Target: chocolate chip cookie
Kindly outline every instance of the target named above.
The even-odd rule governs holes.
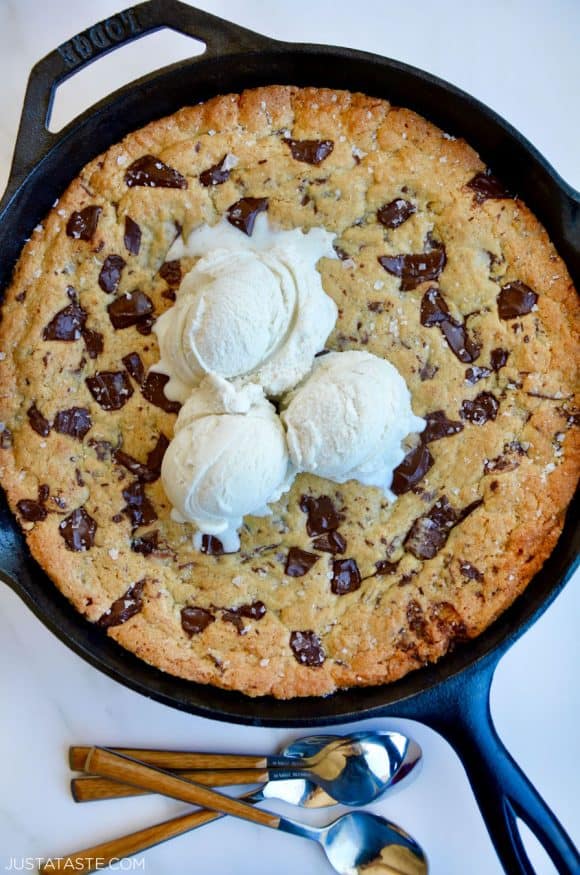
[[[556,543],[579,473],[578,406],[578,301],[567,270],[538,221],[515,194],[506,190],[469,146],[410,111],[360,94],[322,89],[271,86],[216,98],[140,129],[87,165],[27,241],[6,294],[0,329],[0,465],[2,482],[34,556],[80,613],[129,650],[161,669],[190,680],[277,698],[328,694],[341,687],[386,683],[439,658],[457,643],[478,635],[520,594]],[[414,412],[427,420],[426,430],[410,444],[393,480],[394,504],[377,488],[350,481],[341,485],[302,473],[266,517],[245,517],[239,553],[225,556],[218,538],[204,536],[201,552],[192,547],[192,527],[172,521],[159,473],[180,405],[163,394],[167,376],[148,369],[160,358],[152,324],[172,303],[193,259],[165,260],[176,237],[226,217],[242,233],[251,234],[257,214],[266,211],[271,224],[285,229],[323,227],[336,234],[337,259],[323,258],[318,265],[325,291],[337,303],[339,318],[326,346],[333,350],[364,349],[393,363],[408,383]]]

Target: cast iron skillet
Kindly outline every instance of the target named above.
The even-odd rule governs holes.
[[[513,191],[521,195],[545,225],[580,289],[580,198],[520,134],[484,105],[447,83],[401,63],[351,49],[282,43],[259,35],[173,0],[151,0],[98,24],[52,52],[35,66],[29,80],[9,183],[0,207],[0,288],[5,288],[25,239],[74,176],[93,157],[149,121],[216,94],[271,83],[326,86],[358,90],[416,110],[449,132],[466,138]],[[461,757],[505,872],[534,874],[520,837],[516,818],[521,818],[536,835],[561,873],[579,873],[580,857],[567,834],[498,739],[489,713],[489,692],[494,669],[505,651],[546,609],[573,573],[580,542],[577,496],[555,551],[524,593],[484,634],[438,662],[388,686],[344,691],[327,698],[277,701],[270,698],[250,699],[242,695],[192,683],[167,675],[132,656],[76,613],[28,553],[24,539],[2,496],[0,507],[0,576],[62,641],[96,667],[127,686],[172,707],[210,718],[261,726],[311,727],[381,715],[418,719],[443,734]],[[204,55],[168,67],[123,88],[87,111],[55,136],[46,130],[56,86],[100,55],[160,27],[170,27],[206,44]]]

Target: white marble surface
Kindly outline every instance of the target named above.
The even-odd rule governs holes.
[[[0,786],[0,872],[14,858],[54,855],[83,847],[164,818],[183,808],[160,798],[77,806],[68,798],[67,745],[89,742],[267,752],[288,741],[293,733],[230,726],[178,713],[122,688],[81,661],[56,640],[4,586],[0,590],[0,747],[3,757]],[[201,7],[265,33],[288,39],[351,45],[405,60],[464,87],[505,115],[533,141],[570,183],[580,188],[579,136],[580,6],[575,0],[490,0],[485,5],[473,0],[440,0],[436,3],[388,3],[378,0],[357,4],[333,0],[204,0]],[[580,838],[578,724],[580,719],[579,658],[580,576],[576,577],[549,611],[503,660],[494,683],[492,707],[499,731],[509,748],[578,842]],[[418,780],[374,807],[409,830],[427,848],[435,875],[499,875],[500,869],[457,758],[442,740],[419,724],[393,720],[374,723],[407,729],[423,745],[426,764]],[[0,7],[0,189],[6,179],[27,73],[33,62],[68,37],[119,9],[120,0],[2,0]],[[297,839],[229,820],[147,852],[137,870],[163,875],[191,872],[265,875],[331,871],[317,848]],[[63,122],[125,80],[190,53],[190,44],[165,32],[108,57],[59,92],[56,123]],[[539,874],[554,870],[534,851]]]

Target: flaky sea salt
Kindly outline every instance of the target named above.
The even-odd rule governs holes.
[[[115,548],[111,548],[108,552],[110,557],[113,561],[117,560],[119,556],[119,550]]]

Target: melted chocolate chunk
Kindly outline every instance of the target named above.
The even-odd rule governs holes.
[[[158,519],[157,514],[151,502],[145,494],[145,486],[140,480],[136,480],[126,488],[122,490],[123,497],[128,504],[121,510],[130,520],[133,530],[139,527],[149,525]]]
[[[424,442],[420,440],[420,443],[406,455],[402,462],[394,469],[392,483],[390,488],[395,495],[400,496],[410,491],[425,475],[435,462],[428,448]]]
[[[334,554],[343,554],[346,550],[346,539],[338,532],[333,530],[324,533],[315,538],[312,543],[314,548],[323,552]]]
[[[95,359],[103,352],[104,346],[104,340],[103,335],[99,332],[84,327],[82,331],[82,335],[88,354],[91,359]]]
[[[159,532],[156,530],[147,533],[131,541],[131,551],[147,556],[154,552],[158,547]]]
[[[438,279],[446,264],[446,253],[444,244],[436,244],[432,249],[418,254],[387,256],[379,256],[378,260],[381,265],[388,273],[401,278],[401,291],[411,291],[424,282]]]
[[[87,321],[87,312],[75,301],[58,312],[53,318],[45,327],[43,331],[43,340],[66,341],[74,341],[79,339]]]
[[[141,463],[133,457],[121,450],[116,450],[113,457],[115,462],[128,470],[136,477],[144,482],[149,483],[156,481],[160,476],[163,457],[170,442],[162,433],[158,439],[155,446],[152,451],[148,454],[146,463]]]
[[[469,421],[476,425],[482,425],[491,420],[495,420],[499,409],[499,403],[495,396],[489,392],[481,392],[475,399],[463,401],[460,411],[461,418]]]
[[[178,288],[182,279],[182,274],[180,260],[171,260],[173,261],[166,262],[160,267],[159,272],[160,277],[172,288]]]
[[[132,352],[122,358],[122,361],[127,371],[139,386],[143,384],[145,377],[145,371],[143,363],[138,352]]]
[[[153,155],[145,155],[133,162],[128,168],[125,174],[125,181],[128,187],[140,186],[145,187],[158,187],[180,189],[184,189],[188,187],[187,179],[175,169],[170,167]]]
[[[467,183],[467,187],[471,189],[475,192],[475,201],[480,204],[489,199],[503,199],[512,197],[496,177],[491,172],[487,167],[486,170],[477,174]]]
[[[244,634],[245,629],[242,618],[252,619],[257,621],[262,619],[266,612],[266,608],[262,601],[257,601],[253,603],[242,605],[236,608],[225,609],[222,614],[222,621],[231,623],[236,627],[238,634]]]
[[[405,548],[418,559],[432,559],[446,543],[452,529],[483,503],[480,499],[462,509],[456,509],[449,502],[446,496],[442,496],[427,513],[415,520],[405,539]]]
[[[215,622],[215,616],[208,610],[204,608],[192,606],[188,606],[183,608],[181,612],[181,625],[186,634],[191,637],[204,631],[211,623]]]
[[[309,536],[313,537],[338,528],[341,522],[341,518],[329,496],[323,495],[318,497],[302,495],[299,505],[301,510],[308,514],[306,525]]]
[[[481,583],[484,579],[484,575],[478,568],[468,561],[462,560],[459,565],[460,572],[462,576],[469,580],[475,580]]]
[[[436,374],[438,370],[438,367],[428,362],[424,362],[426,363],[421,367],[419,374],[421,381],[427,381],[433,379]]]
[[[206,534],[202,534],[200,551],[207,555],[224,555],[224,550],[222,542],[214,536]]]
[[[17,509],[23,519],[27,522],[36,522],[44,520],[48,514],[43,504],[43,502],[29,499],[23,499],[17,502]]]
[[[468,333],[465,323],[461,323],[451,317],[446,301],[436,288],[429,288],[421,300],[420,320],[422,325],[426,327],[438,326],[452,351],[461,362],[468,363],[473,362],[478,356],[481,349],[479,345],[474,342]]]
[[[502,287],[497,299],[499,316],[503,320],[509,320],[517,318],[530,313],[537,302],[539,296],[531,288],[521,281],[514,281],[506,284]]]
[[[165,395],[164,388],[169,379],[167,375],[152,371],[147,376],[141,388],[142,393],[146,400],[168,413],[178,413],[181,407],[179,402],[169,400]]]
[[[509,351],[502,348],[496,348],[491,351],[490,356],[490,360],[491,366],[494,372],[498,372],[501,368],[505,366],[508,360],[509,356]]]
[[[95,400],[105,411],[118,410],[124,406],[133,394],[133,388],[125,371],[101,371],[86,379],[87,387]]]
[[[450,642],[469,639],[466,626],[460,615],[454,607],[448,602],[440,602],[434,605],[430,613],[431,619],[435,622],[441,633],[450,639]]]
[[[147,454],[147,467],[151,474],[156,476],[153,478],[157,480],[160,475],[162,462],[166,451],[169,445],[169,441],[163,433],[161,433],[158,438],[156,443],[152,450]]]
[[[392,575],[396,573],[398,569],[398,562],[391,562],[387,560],[380,560],[375,563],[376,575],[381,576],[385,576]]]
[[[284,137],[284,141],[289,147],[293,158],[298,161],[316,166],[320,165],[324,159],[330,155],[334,147],[334,142],[331,140],[298,140]]]
[[[91,205],[80,211],[74,211],[70,216],[66,226],[66,232],[69,237],[86,241],[90,241],[95,233],[98,223],[102,208],[95,205]]]
[[[117,290],[121,277],[123,269],[126,263],[122,257],[113,253],[105,259],[98,278],[98,283],[101,289],[107,293],[112,293]]]
[[[87,442],[88,446],[92,447],[95,451],[98,461],[104,461],[110,458],[113,448],[112,444],[106,440],[99,440],[92,438]]]
[[[464,427],[462,422],[448,420],[443,410],[427,413],[425,417],[427,423],[425,429],[421,435],[422,442],[429,443],[454,435],[462,431]]]
[[[258,214],[268,209],[268,198],[261,198],[246,197],[239,200],[230,206],[227,212],[227,218],[230,223],[248,236],[252,235],[254,225]]]
[[[319,636],[313,631],[307,629],[302,631],[293,631],[290,636],[289,644],[297,661],[301,664],[310,667],[316,667],[322,665],[325,660],[325,654]]]
[[[209,187],[221,184],[228,180],[232,169],[228,167],[227,154],[225,154],[221,160],[200,173],[199,178],[200,183],[205,187]]]
[[[423,611],[419,603],[414,599],[408,602],[406,612],[407,622],[410,630],[419,638],[426,640],[430,639],[427,623],[425,619]]]
[[[42,437],[46,437],[49,435],[51,426],[48,421],[37,408],[34,402],[27,411],[27,415],[31,428]]]
[[[64,540],[67,549],[76,552],[83,552],[88,550],[93,546],[97,523],[87,512],[82,506],[76,509],[67,517],[59,523],[59,533]]]
[[[137,255],[139,254],[141,243],[141,235],[142,237],[140,226],[131,217],[127,216],[125,218],[124,243],[125,247],[130,254]]]
[[[121,330],[142,323],[147,320],[153,311],[153,304],[150,298],[142,292],[138,290],[121,295],[112,302],[107,308],[110,320],[113,326],[117,330]]]
[[[377,212],[377,220],[383,225],[388,228],[393,229],[397,228],[410,218],[416,211],[416,207],[411,203],[402,198],[398,198],[382,206]]]
[[[285,574],[292,577],[300,577],[306,574],[320,558],[318,555],[304,551],[297,547],[291,547],[288,552],[285,568]]]
[[[331,582],[331,590],[334,594],[343,595],[356,590],[361,586],[361,576],[356,561],[352,558],[347,559],[333,560],[332,566],[333,576]]]
[[[111,606],[97,621],[97,625],[103,628],[108,628],[120,625],[126,622],[141,611],[143,606],[143,593],[146,582],[146,579],[142,579],[128,588],[124,595],[113,602]]]
[[[0,432],[0,449],[10,449],[12,446],[12,432],[5,425]]]
[[[474,366],[474,367],[466,369],[465,376],[465,381],[471,384],[474,384],[481,380],[490,376],[492,372],[490,368],[484,367]]]
[[[78,440],[82,440],[91,428],[92,424],[91,418],[88,409],[80,407],[73,407],[68,409],[57,412],[54,421],[54,428],[57,432],[68,435]]]

